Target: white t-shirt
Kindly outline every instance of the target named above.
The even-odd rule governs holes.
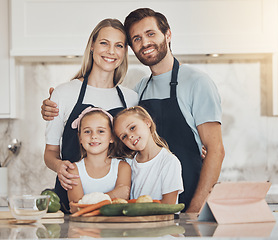
[[[127,159],[127,160],[131,167],[132,171],[132,183],[130,195],[130,199],[136,199],[142,195],[151,195],[152,199],[161,200],[163,195],[177,190],[179,194],[183,192],[184,188],[183,189],[182,173],[181,166],[180,162],[177,157],[168,151],[163,147],[157,156],[147,162],[141,163],[136,162],[136,156],[132,159]],[[178,204],[178,196],[176,201]]]
[[[59,111],[59,115],[52,120],[46,123],[46,144],[55,145],[60,145],[60,141],[67,121],[78,99],[79,94],[82,84],[81,80],[75,79],[74,80],[64,83],[55,88],[50,99],[58,105]],[[88,85],[87,86],[85,94],[83,101],[84,104],[91,104],[98,107],[108,110],[120,107],[122,107],[122,103],[120,99],[116,88],[98,88]],[[119,86],[124,96],[125,102],[126,100],[127,107],[132,107],[138,105],[138,96],[136,92],[123,86]]]
[[[114,158],[111,159],[111,164],[109,172],[107,175],[101,178],[96,179],[89,176],[87,172],[85,164],[84,159],[76,163],[78,170],[83,189],[84,195],[87,194],[94,192],[101,192],[105,193],[114,190],[118,175],[118,167],[121,160]]]
[[[180,65],[177,79],[178,83],[177,88],[177,98],[179,106],[183,115],[195,136],[195,139],[199,147],[200,153],[201,153],[202,144],[197,129],[198,125],[208,122],[221,122],[222,113],[220,96],[215,84],[207,74],[197,69],[185,64]],[[172,70],[171,71],[158,75],[152,77],[145,92],[144,92],[142,100],[151,99],[164,99],[170,97],[170,85]],[[135,89],[139,96],[140,96],[149,78],[143,78],[137,85]],[[166,140],[169,144],[167,138]]]

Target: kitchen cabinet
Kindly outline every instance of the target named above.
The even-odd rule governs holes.
[[[272,109],[272,115],[277,116],[278,116],[278,52],[277,52],[273,54],[272,67],[272,93],[273,99],[272,104],[273,102]]]
[[[51,56],[82,55],[89,35],[94,27],[100,20],[108,17],[117,18],[123,22],[129,12],[139,7],[149,7],[166,14],[172,30],[172,46],[174,54],[198,54],[221,53],[267,53],[277,51],[277,24],[277,0],[200,0],[196,1],[192,0],[181,1],[153,0],[148,1],[126,0],[119,1],[107,0],[62,0],[58,1],[50,0],[39,0],[35,1],[25,0],[11,0],[11,29],[12,33],[11,46],[11,56]]]
[[[11,20],[10,29],[11,33],[10,54],[12,58],[29,57],[52,57],[75,56],[82,56],[89,36],[92,30],[101,19],[112,17],[123,21],[130,11],[140,7],[148,7],[161,12],[167,16],[172,32],[172,52],[177,55],[186,55],[191,56],[195,55],[228,54],[272,54],[269,66],[271,67],[267,85],[266,101],[267,109],[263,115],[278,116],[278,74],[277,70],[278,38],[278,0],[183,0],[151,0],[147,1],[127,0],[37,0],[10,0],[10,7]],[[5,84],[12,84],[9,79]],[[5,94],[9,93],[4,89]]]
[[[15,65],[14,60],[9,57],[9,32],[8,17],[9,19],[8,13],[9,13],[8,9],[8,5],[9,1],[7,0],[0,0],[0,36],[1,34],[0,43],[0,68],[1,78],[0,83],[1,81],[0,94],[0,118],[11,118],[15,117],[16,88],[15,83],[14,75],[15,73],[14,69]]]

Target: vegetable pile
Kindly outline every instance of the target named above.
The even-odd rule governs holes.
[[[74,217],[82,216],[86,217],[102,215],[105,216],[145,216],[152,215],[173,214],[179,212],[184,209],[185,205],[183,203],[177,204],[163,204],[158,200],[152,200],[148,195],[140,196],[138,199],[133,199],[127,201],[123,199],[113,199],[112,202],[108,200],[104,200],[94,204],[85,204],[75,203],[73,204],[81,209],[70,216]]]

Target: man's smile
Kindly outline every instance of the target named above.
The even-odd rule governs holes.
[[[145,55],[151,53],[156,49],[149,49],[147,50],[146,50],[142,52],[144,56]]]

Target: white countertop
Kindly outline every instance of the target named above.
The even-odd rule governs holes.
[[[271,240],[278,239],[278,211],[278,204],[270,204],[269,206],[277,222],[267,223],[239,224],[218,224],[214,222],[200,223],[202,222],[191,222],[185,221],[183,217],[174,221],[167,223],[166,222],[152,226],[153,223],[132,223],[99,223],[77,222],[69,221],[69,215],[65,216],[64,221],[56,221],[38,223],[34,225],[13,225],[0,223],[0,239],[27,239],[34,239],[40,236],[40,238],[48,238],[61,239],[68,238],[72,239],[77,238],[98,238],[103,239],[108,236],[110,240],[117,239],[131,239],[135,240],[146,239],[168,239],[185,238],[195,240],[197,236],[200,239],[210,239],[212,238],[229,240],[234,239],[250,239]],[[184,228],[184,234],[173,234],[172,231],[175,230],[175,227]],[[7,211],[9,207],[0,207],[0,211]],[[140,233],[145,235],[150,234],[147,238],[141,237]],[[167,234],[168,228],[171,233]],[[134,236],[133,238],[127,236]]]

